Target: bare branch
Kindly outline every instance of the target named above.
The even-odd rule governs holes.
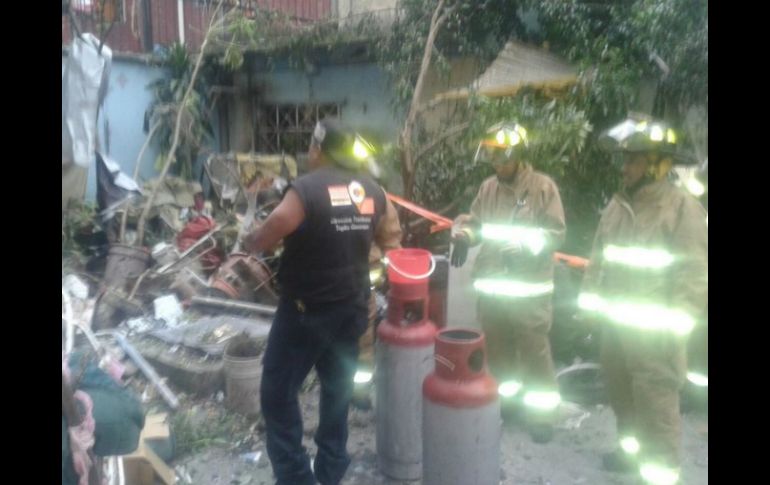
[[[464,122],[449,129],[444,132],[436,137],[428,144],[423,147],[414,157],[415,162],[423,157],[427,153],[440,143],[449,138],[465,130],[470,126],[470,122]]]
[[[220,0],[217,7],[213,13],[190,79],[186,90],[180,102],[180,107],[177,114],[172,143],[165,162],[157,182],[150,195],[140,216],[137,227],[137,246],[143,245],[146,220],[160,187],[176,157],[175,153],[179,142],[181,128],[183,116],[187,109],[187,102],[192,92],[210,39],[214,30],[213,28],[223,4],[223,0]]]

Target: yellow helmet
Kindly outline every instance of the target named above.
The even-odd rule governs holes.
[[[515,151],[529,146],[529,139],[527,131],[524,127],[517,123],[513,122],[501,122],[489,128],[486,135],[479,143],[474,159],[474,163],[494,163],[507,161]]]

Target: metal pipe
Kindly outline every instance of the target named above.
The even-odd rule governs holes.
[[[183,0],[177,0],[178,22],[178,26],[179,42],[181,45],[185,45],[185,31],[184,8],[184,4]]]
[[[134,361],[143,373],[153,384],[159,391],[164,399],[171,408],[175,410],[179,407],[179,403],[178,399],[174,394],[161,379],[154,369],[144,358],[126,339],[120,332],[113,331],[103,333],[112,335],[130,358]]]
[[[221,298],[203,297],[196,296],[191,299],[192,304],[217,306],[220,307],[232,309],[253,311],[270,315],[274,315],[277,311],[277,307],[252,303],[222,299]]]

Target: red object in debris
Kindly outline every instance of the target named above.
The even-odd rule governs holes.
[[[177,246],[180,252],[183,252],[214,229],[216,226],[216,222],[213,218],[205,216],[197,216],[190,220],[183,229],[177,236]],[[199,258],[205,271],[212,271],[219,267],[224,259],[220,251],[216,248],[208,251]]]
[[[476,408],[491,403],[497,399],[497,383],[488,372],[484,333],[474,329],[452,328],[439,331],[435,345],[435,371],[426,378],[423,385],[424,397],[435,403],[454,408]]]
[[[198,193],[194,195],[194,209],[198,212],[202,212],[205,207],[205,199],[203,193]]]

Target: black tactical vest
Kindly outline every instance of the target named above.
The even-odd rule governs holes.
[[[385,194],[381,187],[368,176],[343,170],[335,167],[323,167],[300,177],[289,186],[296,191],[303,203],[306,217],[302,224],[291,234],[285,238],[278,276],[283,295],[293,300],[300,300],[309,306],[345,300],[367,293],[369,289],[369,266],[368,257],[376,226],[386,210]]]

